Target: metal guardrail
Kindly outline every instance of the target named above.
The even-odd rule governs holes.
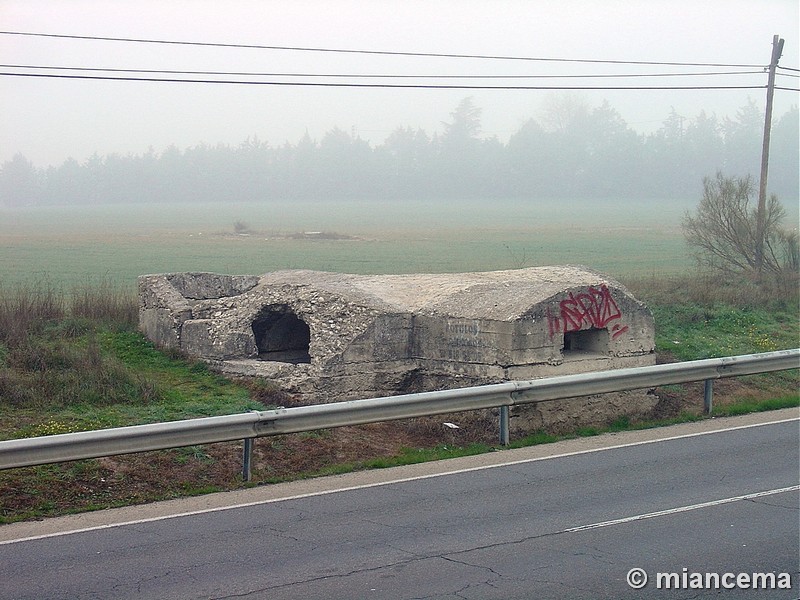
[[[524,381],[514,381],[490,385],[262,411],[225,416],[211,417],[4,441],[0,441],[0,469],[29,466],[227,441],[241,440],[345,426],[500,407],[507,417],[510,406],[697,381],[709,382],[720,378],[800,368],[800,348],[766,353],[587,373]],[[709,383],[706,387],[707,412],[710,412]],[[248,451],[246,442],[245,461],[247,466]]]

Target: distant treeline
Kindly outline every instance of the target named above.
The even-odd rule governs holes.
[[[160,154],[93,156],[81,164],[71,158],[58,167],[38,168],[20,154],[0,167],[0,206],[107,203],[268,201],[273,198],[315,199],[360,198],[391,199],[617,197],[660,198],[701,196],[703,179],[720,171],[729,177],[750,175],[758,182],[763,130],[763,113],[752,100],[732,117],[718,118],[703,112],[689,119],[671,111],[658,131],[645,135],[635,132],[607,102],[594,108],[569,96],[552,101],[538,120],[530,119],[504,144],[496,138],[481,138],[481,110],[467,97],[452,113],[441,134],[429,135],[422,129],[398,128],[378,147],[335,127],[316,142],[307,135],[297,143],[273,147],[253,138],[236,147],[199,145],[182,151],[172,146]],[[768,190],[784,200],[798,199],[798,108],[794,107],[773,122]]]

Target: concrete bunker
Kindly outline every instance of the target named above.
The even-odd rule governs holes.
[[[384,275],[371,276],[307,271],[279,271],[257,276],[180,273],[140,276],[140,329],[157,345],[174,348],[204,360],[222,373],[268,378],[309,403],[345,400],[654,364],[654,326],[651,312],[616,281],[583,267],[560,266],[477,273]],[[641,393],[636,401],[614,401],[621,412],[644,412],[658,400]],[[573,419],[576,413],[570,408],[557,418]]]

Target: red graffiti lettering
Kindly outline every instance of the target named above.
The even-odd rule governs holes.
[[[612,335],[612,339],[615,339],[629,330],[629,326],[622,326],[622,327],[618,324],[612,328],[613,333]]]
[[[587,291],[576,295],[570,292],[567,298],[559,302],[559,313],[556,317],[548,311],[548,325],[551,338],[557,333],[578,331],[590,327],[601,329],[607,327],[611,321],[622,319],[622,314],[606,285],[602,285],[598,288],[589,287]],[[615,338],[627,331],[628,327],[616,323],[612,329],[612,337]]]

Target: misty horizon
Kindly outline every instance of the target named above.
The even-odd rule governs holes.
[[[447,121],[441,121],[438,128],[430,131],[421,126],[399,123],[387,129],[384,137],[363,136],[357,127],[336,124],[319,135],[311,135],[308,128],[294,140],[273,141],[254,131],[237,141],[230,142],[222,140],[200,140],[187,146],[172,141],[157,147],[155,143],[148,144],[144,150],[124,152],[104,152],[97,150],[81,156],[68,155],[58,162],[38,162],[19,150],[10,152],[9,157],[0,163],[0,168],[17,155],[21,155],[37,169],[44,169],[61,166],[67,162],[73,161],[83,164],[92,159],[119,156],[138,158],[147,155],[158,157],[175,150],[183,152],[198,148],[234,147],[250,144],[266,144],[272,148],[297,145],[306,138],[316,143],[332,132],[344,132],[353,139],[365,142],[373,149],[383,145],[393,135],[402,130],[422,131],[431,138],[440,137],[447,126]],[[727,120],[735,120],[738,112],[754,109],[763,116],[763,104],[749,97],[747,103],[735,109],[734,114],[719,114],[701,107],[695,115],[678,114],[673,108],[661,120],[646,122],[647,127],[636,127],[637,123],[630,123],[612,106],[626,126],[637,135],[646,137],[660,131],[671,118],[678,118],[686,127],[699,118],[714,118],[720,128]],[[590,110],[606,104],[607,100],[602,100],[598,106],[590,105],[585,94],[568,92],[552,92],[544,99],[539,109],[526,118],[522,118],[519,129],[506,131],[504,137],[490,132],[485,134],[482,129],[477,137],[485,141],[496,140],[504,145],[529,122],[536,121],[547,131],[548,112],[559,103],[576,103]],[[783,117],[797,109],[798,104],[793,104],[783,112],[774,112],[773,117],[773,127]],[[483,121],[487,110],[479,107]]]
[[[334,127],[317,142],[307,134],[294,145],[272,146],[254,136],[235,146],[202,144],[182,150],[172,145],[159,154],[93,156],[81,163],[71,158],[58,167],[38,168],[20,154],[0,166],[0,206],[109,204],[155,202],[261,202],[284,198],[330,200],[351,198],[395,199],[412,198],[448,199],[485,198],[697,198],[704,178],[720,173],[736,177],[750,177],[756,186],[760,170],[763,118],[754,101],[740,108],[734,118],[719,119],[702,111],[690,120],[672,110],[658,130],[648,135],[636,133],[608,102],[592,107],[576,96],[555,97],[540,120],[530,118],[504,143],[494,137],[482,138],[482,109],[469,97],[462,99],[443,124],[442,133],[399,127],[381,144],[373,146],[353,133]],[[786,202],[798,198],[798,110],[796,106],[773,121],[768,190]]]
[[[254,136],[274,146],[297,143],[307,134],[317,142],[336,127],[377,147],[400,126],[440,135],[452,109],[467,95],[483,110],[482,136],[506,142],[531,118],[540,119],[556,89],[580,95],[592,107],[607,101],[633,130],[646,136],[659,129],[672,110],[689,122],[703,110],[721,120],[751,101],[763,108],[773,35],[785,37],[775,97],[775,116],[784,115],[798,100],[795,70],[800,64],[796,26],[800,13],[796,0],[734,0],[697,3],[689,0],[598,2],[567,0],[554,4],[513,0],[475,1],[363,0],[237,0],[219,4],[188,1],[120,0],[109,5],[88,0],[2,0],[0,46],[6,65],[0,78],[0,95],[5,100],[0,116],[0,165],[19,153],[40,167],[60,165],[70,156],[81,163],[95,155],[134,155],[207,145],[235,145]],[[184,79],[216,81],[212,84],[180,82]],[[219,78],[237,85],[220,85]],[[145,40],[187,43],[149,43]]]

